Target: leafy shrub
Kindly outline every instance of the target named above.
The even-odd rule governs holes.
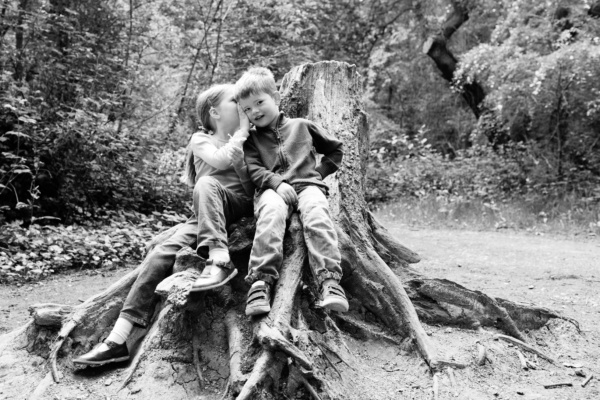
[[[539,2],[519,1],[509,3],[506,14],[495,27],[491,37],[491,42],[477,46],[462,56],[455,77],[457,87],[476,79],[486,87],[486,108],[493,111],[505,124],[505,130],[511,138],[527,143],[527,149],[533,165],[529,178],[534,185],[547,185],[557,181],[564,190],[589,191],[590,180],[596,185],[600,176],[600,118],[598,96],[600,92],[600,29],[595,20],[591,18],[574,2],[561,3],[568,18],[558,18],[555,9]]]
[[[566,171],[562,180],[555,179],[552,169],[540,155],[540,151],[535,143],[511,143],[494,149],[489,145],[474,145],[470,148],[457,150],[454,158],[443,155],[432,147],[425,138],[426,132],[422,130],[415,136],[389,134],[373,142],[368,169],[366,199],[372,203],[387,202],[401,198],[412,197],[421,198],[432,197],[449,202],[479,200],[483,202],[500,201],[511,199],[525,199],[529,202],[550,204],[558,199],[569,198],[569,203],[573,205],[572,198],[578,198],[585,209],[589,209],[589,205],[600,202],[600,179],[589,172],[575,169]]]
[[[526,191],[527,166],[521,164],[524,150],[521,146],[507,146],[498,152],[485,145],[475,145],[466,149],[456,150],[454,159],[444,155],[432,148],[425,137],[425,131],[421,132],[412,138],[405,134],[378,141],[371,153],[371,160],[369,164],[367,200],[371,202],[380,202],[408,196],[423,197],[431,196],[447,198],[479,199],[506,198]]]

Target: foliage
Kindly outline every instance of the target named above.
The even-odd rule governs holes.
[[[94,269],[102,267],[116,268],[139,262],[145,252],[145,243],[153,237],[157,231],[176,223],[185,221],[185,217],[172,212],[159,213],[155,212],[149,216],[134,212],[104,210],[97,224],[43,226],[35,224],[23,229],[18,221],[3,226],[0,235],[0,283],[11,283],[43,279],[51,274],[71,269]]]
[[[575,0],[556,2],[467,0],[458,2],[469,11],[469,20],[453,35],[448,47],[461,58],[455,86],[476,78],[487,89],[487,115],[476,122],[461,98],[441,79],[432,62],[421,51],[423,41],[443,24],[453,7],[447,0],[412,2],[400,0],[332,0],[316,1],[274,0],[221,0],[97,1],[11,0],[3,2],[0,40],[0,221],[20,219],[26,224],[56,216],[66,223],[99,217],[105,208],[148,212],[166,210],[184,214],[190,192],[178,182],[185,144],[197,126],[193,111],[194,95],[211,84],[235,80],[248,66],[261,65],[272,69],[279,80],[293,65],[329,58],[355,63],[364,77],[374,145],[369,199],[375,201],[422,193],[486,198],[536,192],[557,193],[562,190],[595,199],[600,169],[599,41],[599,26],[585,14],[584,2]],[[482,145],[479,135],[505,131],[513,142],[497,151]]]
[[[507,146],[497,152],[487,145],[475,145],[467,149],[458,150],[453,159],[434,149],[425,137],[426,133],[422,130],[412,138],[406,134],[393,136],[373,144],[369,166],[367,199],[372,202],[388,201],[402,197],[412,197],[423,198],[431,196],[451,200],[465,200],[480,199],[484,201],[500,200],[524,193],[528,190],[527,179],[527,150],[521,146]]]
[[[128,68],[129,49],[121,37],[126,27],[114,2],[84,2],[70,4],[71,8],[61,8],[53,3],[39,2],[40,10],[29,2],[29,9],[8,9],[7,19],[23,20],[31,40],[24,43],[4,37],[7,46],[2,47],[3,70],[0,83],[5,90],[1,93],[0,129],[0,199],[4,216],[10,219],[19,218],[29,221],[41,216],[56,216],[67,222],[96,215],[98,207],[122,208],[147,212],[168,207],[183,210],[188,192],[183,186],[173,185],[173,167],[167,170],[155,160],[166,150],[161,139],[142,131],[134,132],[122,129],[121,120],[129,109],[130,93],[126,87],[131,83]],[[11,75],[8,68],[10,59],[15,66]],[[19,27],[14,31],[17,39]]]
[[[597,98],[600,93],[600,29],[597,23],[585,14],[578,1],[562,2],[558,9],[547,4],[520,0],[507,6],[507,13],[492,33],[491,42],[477,46],[463,55],[456,79],[456,86],[475,79],[487,87],[486,107],[495,112],[506,125],[512,140],[528,142],[528,146],[539,165],[529,178],[541,184],[558,180],[565,184],[566,190],[573,190],[591,180],[597,184],[600,173],[600,160],[598,153],[600,142],[600,123]],[[564,11],[559,16],[558,11],[561,7]]]

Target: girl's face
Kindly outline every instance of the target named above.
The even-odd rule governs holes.
[[[239,117],[238,113],[237,104],[234,97],[234,91],[233,86],[225,91],[221,101],[215,108],[219,115],[220,123],[233,127],[237,127],[239,124]]]

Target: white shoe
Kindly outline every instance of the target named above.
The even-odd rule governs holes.
[[[233,266],[232,262],[215,262],[212,260],[207,260],[205,267],[201,275],[194,283],[190,292],[195,292],[209,290],[223,285],[236,276],[238,272]]]

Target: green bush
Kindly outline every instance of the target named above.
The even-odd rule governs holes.
[[[28,224],[42,217],[57,217],[66,223],[100,216],[103,209],[108,208],[144,212],[171,209],[185,214],[190,197],[187,187],[178,183],[176,176],[183,170],[183,152],[179,148],[184,146],[182,138],[171,138],[158,127],[137,128],[132,103],[132,88],[137,75],[131,62],[129,42],[124,39],[124,33],[129,32],[122,9],[108,3],[83,0],[65,7],[61,4],[8,3],[4,14],[10,34],[4,35],[0,53],[0,222],[18,219]],[[18,41],[18,35],[24,33],[30,40]],[[132,117],[131,125],[125,124]]]
[[[470,148],[457,150],[453,158],[443,155],[431,147],[425,138],[426,132],[422,131],[412,138],[407,135],[389,135],[373,142],[368,170],[367,200],[372,203],[387,202],[404,197],[426,198],[431,197],[453,201],[480,200],[486,202],[520,198],[524,198],[537,202],[542,201],[549,202],[566,196],[580,198],[584,204],[600,201],[600,179],[586,170],[573,169],[566,171],[563,180],[555,179],[554,170],[538,156],[539,152],[535,144],[511,143],[494,149],[489,145],[474,145]]]
[[[148,213],[157,210],[172,209],[184,214],[191,196],[189,190],[177,180],[183,169],[185,149],[173,150],[148,136],[135,136],[127,132],[118,132],[107,122],[104,114],[80,109],[58,114],[61,118],[51,124],[39,118],[30,107],[15,107],[16,100],[5,97],[1,100],[6,101],[0,117],[4,120],[15,119],[16,123],[0,137],[0,200],[3,207],[2,214],[9,220],[18,218],[31,222],[35,217],[50,216],[58,217],[65,222],[96,216],[101,208],[132,210]]]

